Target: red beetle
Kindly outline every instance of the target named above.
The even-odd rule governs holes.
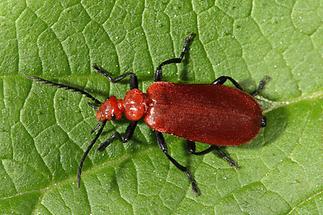
[[[258,133],[261,127],[266,126],[266,120],[258,103],[252,96],[256,95],[264,87],[265,81],[261,81],[257,89],[251,95],[243,91],[241,87],[233,78],[226,76],[222,76],[218,78],[211,84],[179,84],[167,82],[162,82],[162,67],[168,64],[181,63],[186,54],[189,50],[189,46],[195,34],[191,34],[185,39],[182,52],[178,58],[174,58],[164,61],[157,67],[154,77],[155,83],[149,86],[146,93],[139,90],[137,78],[135,74],[131,72],[125,73],[117,77],[113,78],[110,73],[98,66],[94,65],[96,71],[106,77],[113,83],[117,82],[129,76],[131,89],[126,94],[124,99],[118,99],[114,96],[111,96],[102,103],[91,95],[83,90],[59,83],[55,83],[41,78],[32,76],[30,78],[39,82],[72,91],[77,92],[90,98],[94,103],[88,103],[97,110],[96,117],[100,124],[92,131],[99,130],[84,153],[79,165],[78,172],[78,186],[80,186],[80,180],[83,163],[89,152],[101,134],[107,121],[114,120],[120,120],[123,115],[131,122],[123,134],[116,132],[99,146],[98,150],[102,152],[109,144],[118,139],[123,142],[127,142],[132,137],[138,121],[143,119],[148,126],[153,129],[160,148],[167,157],[176,167],[187,175],[194,191],[199,194],[199,190],[196,182],[189,169],[176,161],[169,153],[165,142],[162,133],[169,133],[186,139],[188,151],[193,154],[198,155],[202,155],[212,151],[216,151],[220,157],[228,161],[231,166],[238,166],[234,160],[226,153],[221,149],[225,146],[236,146],[246,143],[255,137]],[[206,150],[198,152],[195,149],[195,141],[201,142],[211,145]],[[236,88],[228,87],[223,85],[228,79]]]

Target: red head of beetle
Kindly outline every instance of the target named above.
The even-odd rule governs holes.
[[[101,105],[96,113],[96,117],[98,121],[103,121],[112,120],[113,117],[118,120],[120,120],[124,111],[123,102],[121,99],[117,99],[115,96],[111,96]]]

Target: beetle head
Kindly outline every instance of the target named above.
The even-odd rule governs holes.
[[[96,113],[96,117],[98,121],[108,121],[113,119],[120,120],[124,111],[123,102],[123,100],[119,99],[118,100],[115,96],[111,96],[100,106]]]

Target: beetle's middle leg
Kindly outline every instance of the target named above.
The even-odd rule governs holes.
[[[181,55],[177,58],[173,58],[166,60],[159,65],[156,69],[155,73],[154,74],[154,81],[161,81],[162,79],[162,67],[166,65],[176,63],[174,64],[180,63],[182,62],[184,58],[186,53],[188,53],[190,45],[191,44],[193,39],[195,35],[196,34],[192,33],[185,38],[182,51],[180,54]]]
[[[188,168],[178,163],[174,158],[169,155],[167,146],[162,133],[155,131],[157,142],[160,148],[170,161],[181,171],[186,174],[190,183],[191,183],[192,189],[197,195],[200,195],[200,191],[194,178],[192,174]]]
[[[218,146],[212,145],[208,148],[202,151],[198,152],[196,152],[196,147],[195,142],[188,140],[186,140],[187,144],[187,149],[189,153],[196,155],[204,155],[208,153],[213,151],[214,152],[218,155],[217,156],[226,161],[230,164],[229,165],[234,167],[239,168],[239,166],[237,162],[233,159],[231,157],[228,153],[224,151],[224,147],[220,147]]]

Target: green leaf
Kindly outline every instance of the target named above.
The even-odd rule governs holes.
[[[323,5],[321,1],[275,1],[271,0],[239,1],[180,0],[164,1],[98,1],[92,0],[74,1],[35,1],[1,0],[0,6],[0,208],[2,214],[323,214],[323,159],[322,155],[323,107]],[[81,187],[77,189],[76,174],[79,161],[93,135],[89,132],[96,124],[94,113],[87,104],[87,99],[79,95],[35,83],[25,78],[28,74],[81,87],[102,100],[112,94],[122,98],[128,87],[126,83],[112,85],[104,78],[94,72],[90,65],[97,63],[116,75],[129,71],[137,72],[141,88],[145,90],[152,81],[154,69],[162,61],[179,55],[184,37],[191,32],[196,32],[197,36],[192,44],[188,64],[165,67],[164,76],[166,81],[197,83],[209,83],[221,75],[228,75],[239,81],[250,92],[265,75],[271,76],[271,80],[262,93],[268,125],[250,144],[226,149],[240,165],[241,169],[232,168],[224,161],[211,154],[189,157],[183,150],[184,140],[166,134],[171,153],[181,164],[190,165],[203,195],[196,197],[192,192],[186,177],[172,165],[158,148],[153,134],[144,123],[140,123],[132,140],[125,144],[114,142],[103,154],[93,149],[85,163]],[[100,141],[104,141],[115,130],[122,132],[128,126],[126,122],[108,124]],[[206,144],[198,144],[198,149],[206,148]]]

